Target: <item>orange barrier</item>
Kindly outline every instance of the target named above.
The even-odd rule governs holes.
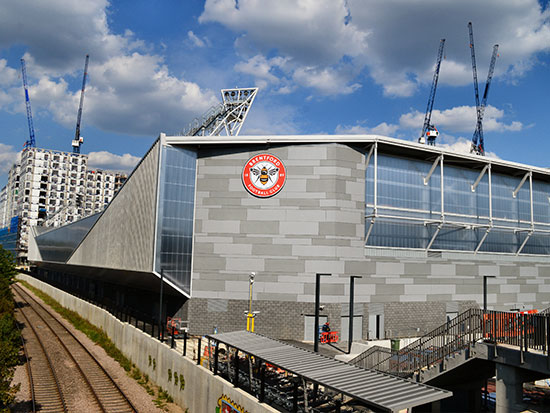
[[[330,331],[332,332],[322,332],[320,335],[320,343],[334,343],[339,341],[339,336],[338,332],[334,331]]]
[[[491,313],[483,315],[484,324],[487,326],[485,331],[484,338],[490,338],[493,334],[495,338],[512,337],[516,337],[521,335],[522,331],[526,334],[534,334],[535,327],[530,322],[529,317],[524,330],[522,329],[524,320],[522,316],[525,315],[533,315],[538,313],[538,309],[526,311],[494,314]]]

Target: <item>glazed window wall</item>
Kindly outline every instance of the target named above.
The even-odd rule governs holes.
[[[159,204],[158,213],[155,271],[159,273],[163,270],[165,277],[190,295],[191,267],[194,209],[196,161],[197,157],[196,152],[187,149],[168,146],[162,146]]]
[[[374,148],[367,157],[368,163],[366,174],[366,245],[431,250],[452,250],[524,254],[550,254],[550,183],[533,180],[529,170],[522,176],[509,176],[491,171],[490,165],[483,169],[469,169],[447,164],[443,157],[428,161],[406,158],[380,153]]]
[[[95,214],[70,224],[57,228],[39,235],[35,239],[43,261],[64,263],[69,259],[73,252],[80,244],[84,238],[98,219],[101,214]]]

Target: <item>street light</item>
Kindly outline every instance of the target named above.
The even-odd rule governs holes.
[[[353,329],[354,307],[354,282],[356,278],[362,278],[362,276],[350,276],[350,290],[349,313],[349,326],[348,330],[349,334],[348,343],[348,353],[350,355],[352,346],[353,338]]]
[[[257,313],[252,311],[253,290],[253,286],[256,274],[255,272],[251,272],[249,276],[249,306],[247,316],[247,331],[252,332],[254,332],[254,318],[256,314]]]
[[[331,276],[331,274],[325,274],[317,273],[316,276],[315,302],[315,311],[314,334],[314,352],[318,352],[319,344],[319,326],[320,304],[320,276]]]
[[[496,276],[492,276],[484,275],[483,278],[483,309],[485,314],[487,311],[487,279],[490,278],[496,278]]]

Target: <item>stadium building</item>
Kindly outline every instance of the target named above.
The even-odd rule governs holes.
[[[345,338],[349,319],[350,276],[362,276],[355,280],[354,338],[413,337],[432,330],[465,309],[482,305],[484,277],[488,277],[488,309],[502,310],[547,308],[550,300],[550,170],[448,150],[444,148],[372,135],[262,136],[166,136],[162,133],[105,210],[79,221],[34,235],[29,241],[29,259],[36,264],[39,277],[97,300],[133,308],[156,317],[159,311],[160,276],[164,284],[166,314],[186,319],[191,333],[200,334],[244,329],[249,302],[251,272],[256,273],[251,294],[257,332],[273,337],[312,340],[316,272],[331,275],[321,277],[321,315]]]

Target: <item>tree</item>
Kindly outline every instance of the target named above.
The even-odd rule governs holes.
[[[18,386],[12,386],[11,384],[16,366],[19,364],[19,353],[21,345],[20,336],[14,315],[14,300],[10,286],[14,281],[15,273],[16,275],[14,256],[0,245],[0,412],[9,411],[9,406],[15,399],[15,395],[18,390]]]

